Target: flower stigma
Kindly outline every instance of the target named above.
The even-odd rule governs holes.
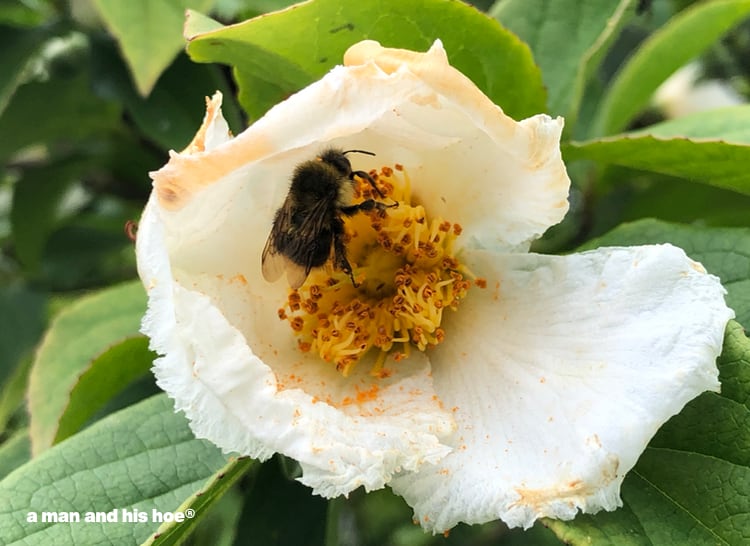
[[[422,351],[441,343],[447,335],[441,325],[444,309],[456,310],[471,286],[474,277],[454,256],[454,241],[463,231],[460,225],[438,217],[430,219],[423,206],[412,203],[410,178],[402,165],[369,172],[384,197],[377,196],[367,181],[355,176],[354,204],[371,198],[391,206],[395,200],[398,206],[363,212],[344,218],[347,255],[358,286],[353,285],[348,275],[341,271],[334,271],[330,265],[312,271],[303,285],[289,293],[285,306],[279,309],[279,318],[288,322],[298,338],[298,348],[304,352],[316,352],[324,361],[332,363],[346,377],[362,357],[374,348],[380,350],[371,371],[372,375],[386,377],[392,372],[382,367],[389,353],[398,362],[409,356],[412,347]],[[476,286],[487,286],[483,279],[475,279]]]

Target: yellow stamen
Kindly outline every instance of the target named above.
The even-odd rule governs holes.
[[[324,268],[312,271],[303,285],[289,294],[286,304],[278,313],[280,319],[288,321],[298,338],[299,350],[317,353],[323,360],[333,363],[344,376],[348,375],[359,360],[373,348],[380,350],[370,372],[383,378],[392,372],[384,367],[389,353],[396,363],[408,357],[412,346],[424,351],[441,343],[447,334],[441,326],[444,309],[456,310],[472,284],[466,277],[473,279],[476,286],[485,287],[486,281],[475,279],[453,254],[454,241],[462,232],[461,226],[438,218],[430,219],[421,205],[411,205],[411,181],[401,165],[385,167],[370,173],[385,198],[375,195],[368,183],[357,179],[356,202],[371,198],[386,204],[398,203],[397,207],[358,214],[345,219],[347,255],[359,287],[355,287],[345,273]]]

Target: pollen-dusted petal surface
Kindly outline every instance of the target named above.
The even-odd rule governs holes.
[[[455,450],[438,463],[398,476],[390,485],[412,506],[421,525],[438,533],[460,522],[479,523],[500,518],[511,526],[530,526],[539,517],[572,518],[579,509],[591,513],[620,506],[619,486],[657,429],[700,392],[720,389],[715,359],[721,351],[724,329],[733,312],[724,305],[722,285],[676,247],[662,245],[626,248],[608,248],[562,257],[535,255],[501,255],[465,250],[463,258],[472,270],[488,280],[486,290],[472,292],[463,303],[462,315],[447,319],[446,330],[452,334],[431,356],[435,387],[445,406],[452,409],[459,426],[449,442]]]

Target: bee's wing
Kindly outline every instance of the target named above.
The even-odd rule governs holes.
[[[304,283],[308,276],[309,272],[306,268],[295,263],[288,259],[286,259],[286,266],[285,268],[287,280],[292,289],[297,289]]]
[[[294,262],[279,252],[274,245],[272,236],[269,236],[262,254],[262,273],[265,280],[269,282],[274,282],[280,278],[282,274],[286,273],[288,283],[293,290],[300,287],[304,282],[308,275],[306,268]]]
[[[281,277],[285,270],[285,257],[279,253],[275,245],[273,231],[267,239],[262,255],[262,274],[265,280],[269,282],[274,282]]]
[[[284,254],[279,246],[279,235],[292,230],[292,203],[287,199],[275,218],[273,227],[262,252],[261,268],[264,279],[269,282],[277,281],[285,272],[290,286],[295,289],[302,285],[307,277],[309,269],[294,262]]]

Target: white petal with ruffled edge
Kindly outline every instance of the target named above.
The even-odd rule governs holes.
[[[701,392],[720,389],[715,361],[721,349],[725,325],[734,313],[724,305],[722,285],[676,247],[663,245],[627,248],[609,248],[563,257],[532,255],[500,255],[466,250],[462,259],[489,283],[486,291],[474,291],[462,305],[461,313],[445,325],[451,336],[431,355],[435,387],[446,407],[452,408],[459,427],[449,442],[455,450],[438,463],[398,476],[391,484],[395,492],[404,496],[423,526],[438,533],[460,522],[479,523],[500,518],[511,526],[530,526],[539,517],[571,519],[579,509],[591,513],[601,509],[612,510],[620,505],[619,486],[659,426]]]

